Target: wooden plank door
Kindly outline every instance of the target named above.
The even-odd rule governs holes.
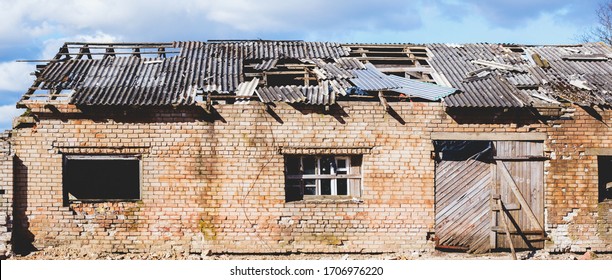
[[[490,247],[491,217],[491,211],[489,203],[491,195],[491,183],[492,175],[490,163],[472,159],[458,161],[448,160],[437,161],[436,172],[435,206],[436,218],[435,232],[438,239],[438,248],[463,249],[476,253],[481,253],[489,251]]]
[[[543,240],[544,232],[542,227],[544,223],[544,179],[543,143],[526,141],[495,141],[496,151],[496,168],[494,178],[494,194],[499,194],[502,201],[509,209],[505,212],[509,221],[509,229],[512,234],[512,241],[516,249],[542,249],[544,244]],[[508,248],[507,237],[502,231],[497,231],[496,242],[496,248]],[[495,211],[498,229],[501,225],[500,216],[503,211]]]

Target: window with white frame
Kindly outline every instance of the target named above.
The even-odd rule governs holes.
[[[292,201],[313,198],[330,197],[356,197],[360,196],[361,190],[361,156],[327,155],[312,156],[310,155],[287,155],[285,159],[286,189],[286,201]]]

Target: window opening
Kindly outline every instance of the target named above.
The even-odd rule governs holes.
[[[612,156],[598,156],[598,167],[599,189],[599,201],[601,202],[607,200],[612,200]]]
[[[83,156],[69,155],[64,157],[63,180],[64,202],[79,201],[101,201],[124,200],[136,200],[140,198],[140,158],[133,156],[95,156],[87,155]]]
[[[360,171],[361,160],[360,156],[346,156],[325,155],[321,156],[286,156],[285,166],[286,178],[286,201],[292,201],[313,198],[321,196],[359,196],[361,184]]]

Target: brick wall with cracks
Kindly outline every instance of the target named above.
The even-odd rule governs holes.
[[[546,244],[549,250],[610,250],[609,215],[594,216],[593,213],[609,213],[610,206],[597,203],[597,174],[586,170],[596,170],[597,157],[581,154],[584,148],[612,148],[611,128],[578,109],[574,118],[560,121],[557,127],[512,115],[509,119],[498,118],[492,123],[483,112],[466,110],[462,116],[450,116],[441,104],[413,102],[390,103],[396,115],[391,116],[376,102],[341,102],[329,111],[312,107],[295,107],[277,103],[272,116],[259,104],[233,105],[216,105],[217,117],[209,117],[199,110],[188,108],[117,111],[107,110],[102,116],[94,111],[80,112],[76,107],[58,108],[62,112],[70,111],[66,118],[59,119],[44,107],[31,109],[39,120],[36,126],[17,129],[13,134],[13,149],[15,153],[15,185],[19,192],[16,220],[21,232],[32,235],[26,240],[36,248],[61,245],[94,251],[129,252],[171,251],[181,253],[210,251],[218,253],[353,252],[403,252],[417,250],[433,250],[433,243],[425,239],[434,227],[434,162],[431,158],[431,132],[544,132],[549,136],[544,144],[547,151],[559,155],[547,163],[545,169],[545,186],[546,226],[555,242]],[[284,158],[278,147],[310,147],[314,146],[338,148],[355,147],[372,147],[371,152],[363,155],[362,176],[363,193],[360,202],[285,202]],[[72,151],[91,152],[136,151],[143,156],[141,201],[97,204],[91,203],[64,205],[62,198],[62,157],[60,145],[74,147]],[[574,209],[580,209],[570,222],[563,219]],[[612,117],[609,110],[602,113],[606,121]],[[107,211],[95,212],[101,206]]]

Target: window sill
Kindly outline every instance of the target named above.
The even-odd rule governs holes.
[[[336,203],[341,204],[339,203],[359,204],[364,203],[362,199],[356,197],[346,196],[327,196],[322,195],[318,196],[306,196],[301,200],[287,202],[285,203],[298,204],[310,203],[319,204],[332,203]]]

